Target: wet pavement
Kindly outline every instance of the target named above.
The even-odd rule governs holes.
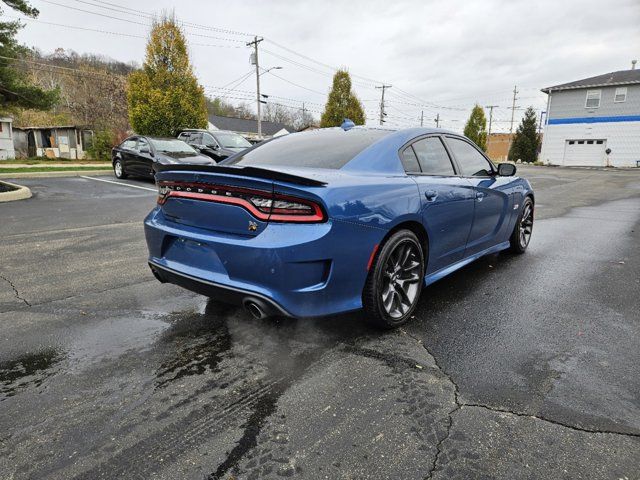
[[[413,322],[392,333],[370,329],[361,313],[314,320],[253,320],[241,310],[171,286],[158,284],[148,272],[141,220],[156,200],[152,184],[134,180],[123,182],[150,190],[78,178],[20,180],[35,192],[32,199],[0,206],[0,479],[193,478],[338,478],[361,479],[536,478],[640,479],[640,171],[612,172],[542,168],[521,168],[537,190],[537,219],[530,249],[524,256],[498,255],[485,258],[425,289]]]

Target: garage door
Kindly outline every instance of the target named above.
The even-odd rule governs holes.
[[[567,140],[565,143],[565,149],[563,165],[570,166],[604,166],[606,163],[606,156],[605,152],[606,146],[606,140],[596,140],[590,139],[588,140]]]

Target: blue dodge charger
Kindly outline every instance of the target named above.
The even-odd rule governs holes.
[[[440,129],[415,128],[398,131],[348,126],[291,134],[268,141],[229,158],[218,165],[157,165],[158,205],[144,220],[150,267],[159,281],[173,283],[214,298],[243,305],[253,316],[260,318],[275,315],[298,317],[322,316],[364,308],[369,318],[387,329],[403,324],[413,313],[423,288],[482,256],[508,249],[519,254],[525,251],[531,237],[534,214],[534,195],[529,181],[515,176],[515,165],[505,163],[495,166],[468,138]]]

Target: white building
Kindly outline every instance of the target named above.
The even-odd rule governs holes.
[[[213,115],[209,115],[208,120],[208,130],[225,130],[234,132],[243,136],[249,141],[253,143],[258,142],[261,140],[288,134],[296,130],[292,127],[281,123],[262,120],[261,125],[262,136],[260,139],[257,134],[258,131],[257,120]]]
[[[633,69],[614,72],[542,89],[548,95],[547,116],[541,153],[539,159],[546,163],[569,166],[599,166],[632,167],[640,166],[640,70]]]
[[[12,127],[12,119],[7,117],[0,117],[0,160],[3,160],[15,158],[14,143]]]

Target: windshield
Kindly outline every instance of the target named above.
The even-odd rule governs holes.
[[[156,151],[166,153],[175,153],[194,154],[197,152],[193,148],[183,141],[176,139],[149,139]]]
[[[224,148],[248,148],[252,145],[243,137],[237,134],[233,133],[216,133],[215,137],[219,144]]]

